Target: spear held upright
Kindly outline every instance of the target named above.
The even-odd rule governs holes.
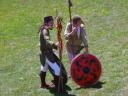
[[[71,21],[71,16],[72,18],[71,14],[71,10],[72,4],[71,0],[68,0],[68,3],[69,11],[70,23]]]

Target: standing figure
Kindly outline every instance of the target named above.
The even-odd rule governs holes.
[[[79,54],[82,49],[84,48],[85,51],[84,52],[86,56],[88,53],[88,47],[87,36],[83,21],[82,21],[81,17],[77,16],[74,16],[71,21],[71,22],[68,23],[66,27],[64,35],[66,40],[67,40],[66,45],[67,52],[70,64],[71,64],[72,59],[78,54]]]
[[[40,55],[41,69],[40,74],[41,84],[41,88],[49,88],[51,87],[47,84],[46,83],[45,79],[46,77],[46,73],[48,69],[49,69],[54,78],[54,80],[52,81],[55,86],[55,90],[58,91],[58,90],[62,91],[63,90],[63,86],[67,83],[67,74],[63,65],[60,60],[55,54],[53,51],[53,49],[56,49],[57,50],[59,46],[59,45],[58,41],[57,43],[53,43],[55,42],[51,41],[50,36],[50,30],[53,29],[54,21],[52,16],[46,16],[45,18],[44,16],[44,21],[39,30],[40,42]],[[60,76],[60,71],[62,72],[62,76]],[[62,66],[61,70],[60,67],[60,66]],[[58,81],[61,80],[61,83]]]

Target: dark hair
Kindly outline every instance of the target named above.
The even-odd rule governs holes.
[[[72,21],[75,25],[80,19],[81,21],[81,17],[76,15],[72,17]]]
[[[85,25],[85,24],[81,18],[80,16],[76,15],[72,17],[72,21],[75,25],[80,19],[82,23],[83,24]]]
[[[51,16],[48,16],[44,17],[44,23],[48,23],[48,22],[53,20],[53,17]]]
[[[43,18],[45,19],[44,20],[42,24],[39,28],[38,33],[44,29],[45,24],[53,20],[53,17],[51,16],[47,16]]]

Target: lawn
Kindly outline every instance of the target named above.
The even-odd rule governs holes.
[[[56,8],[60,14],[63,18],[64,23],[63,24],[63,31],[66,24],[69,19],[68,6],[66,0],[0,0],[0,96],[56,96],[56,94],[50,90],[46,90],[39,88],[40,81],[39,78],[40,65],[39,58],[38,53],[39,55],[39,49],[38,42],[39,44],[38,29],[42,21],[44,16],[49,15],[56,16]],[[102,64],[103,71],[100,80],[99,86],[93,86],[89,88],[81,88],[77,85],[69,77],[68,84],[68,89],[67,93],[61,95],[64,96],[128,96],[128,4],[127,0],[72,0],[73,4],[72,11],[72,15],[78,14],[82,17],[84,22],[86,23],[86,27],[88,35],[89,48],[89,52],[93,54],[99,58]],[[63,62],[67,70],[69,69],[69,65],[67,57],[66,51],[64,48]],[[51,33],[52,39],[57,42],[55,28]],[[52,78],[48,71],[47,81],[50,81]]]

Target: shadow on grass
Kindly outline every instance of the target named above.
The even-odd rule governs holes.
[[[75,96],[77,95],[70,94],[67,92],[73,90],[68,86],[66,84],[65,89],[66,90],[62,93],[58,93],[54,91],[56,90],[52,89],[49,89],[50,93],[54,95],[52,96]]]
[[[102,88],[102,85],[106,83],[104,82],[98,81],[98,82],[88,87],[84,87],[76,88],[76,90],[85,89],[90,88],[94,88],[98,89]]]

